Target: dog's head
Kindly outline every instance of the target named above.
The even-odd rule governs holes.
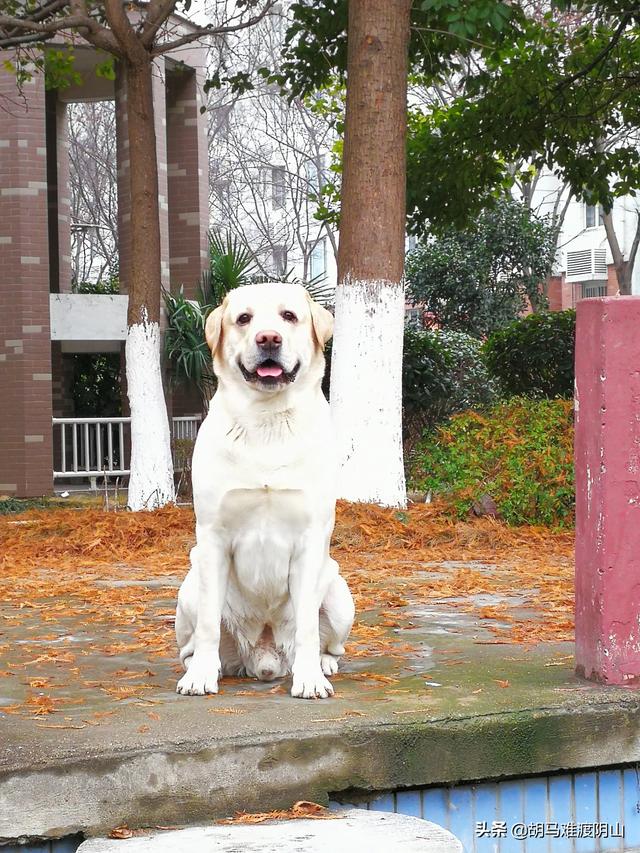
[[[333,332],[333,318],[329,311],[313,301],[301,285],[290,283],[267,283],[244,286],[231,291],[220,306],[208,316],[205,327],[206,338],[213,354],[215,374],[224,382],[237,380],[260,393],[273,393],[284,390],[292,384],[320,383],[324,370],[323,348]]]

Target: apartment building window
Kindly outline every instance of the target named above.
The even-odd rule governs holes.
[[[602,205],[593,205],[585,204],[585,228],[591,228],[603,225],[604,213]]]
[[[271,168],[272,194],[272,201],[273,209],[282,209],[285,205],[286,196],[285,173],[285,168],[282,166],[276,166]]]
[[[272,260],[275,276],[284,276],[287,271],[287,247],[283,245],[273,246],[272,253]]]
[[[323,237],[314,244],[309,244],[310,249],[309,262],[309,276],[311,280],[326,275],[326,242]]]

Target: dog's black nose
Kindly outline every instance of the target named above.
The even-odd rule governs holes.
[[[279,333],[273,330],[264,330],[257,333],[255,339],[256,343],[260,349],[267,351],[272,351],[279,348],[282,343],[282,338]]]

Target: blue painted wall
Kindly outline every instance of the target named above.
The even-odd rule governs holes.
[[[447,828],[462,841],[466,853],[599,853],[640,851],[640,775],[637,769],[620,768],[589,772],[446,788],[425,788],[388,794],[365,803],[350,804],[357,807],[415,815],[432,821]]]

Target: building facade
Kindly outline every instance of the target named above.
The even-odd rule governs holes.
[[[128,282],[130,278],[130,202],[126,128],[126,99],[119,70],[114,81],[96,75],[95,67],[107,57],[92,49],[76,47],[76,66],[84,83],[59,91],[46,91],[43,74],[35,74],[18,92],[15,76],[0,63],[0,98],[5,106],[0,133],[0,385],[7,415],[0,424],[0,496],[35,496],[53,492],[53,472],[61,466],[60,453],[77,454],[76,446],[63,448],[54,441],[53,418],[67,416],[73,411],[68,382],[67,356],[76,353],[115,353],[124,358]],[[200,112],[206,69],[206,47],[194,45],[157,60],[153,77],[161,224],[162,278],[157,287],[181,284],[194,289],[207,262],[208,192],[207,126]],[[71,231],[67,121],[67,104],[83,100],[115,100],[116,115],[120,292],[114,295],[88,295],[71,292]],[[168,394],[172,414],[181,414],[195,405],[191,399]],[[8,51],[0,59],[12,59]]]
[[[536,182],[530,198],[531,209],[541,216],[550,216],[558,225],[557,253],[553,273],[548,283],[549,307],[553,310],[572,308],[583,298],[617,295],[619,288],[612,250],[604,224],[604,212],[602,206],[589,204],[572,196],[564,185],[551,172],[545,172]],[[611,225],[621,253],[627,264],[634,254],[634,246],[640,232],[640,208],[636,199],[630,195],[615,200],[611,215]],[[640,295],[640,265],[634,263],[631,278],[632,293]]]

